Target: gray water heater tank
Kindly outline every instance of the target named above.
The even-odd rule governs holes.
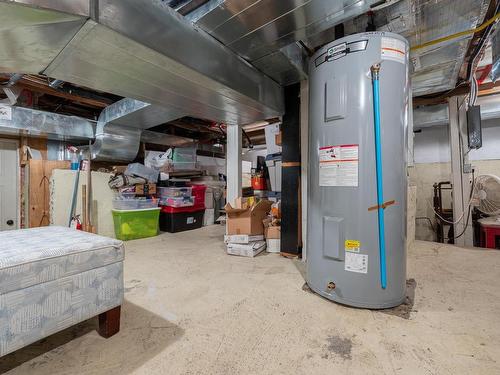
[[[407,41],[399,35],[383,32],[372,32],[353,35],[337,40],[318,50],[312,58],[309,69],[310,98],[309,111],[310,131],[307,232],[307,283],[312,290],[326,298],[347,305],[366,308],[386,308],[399,305],[404,301],[406,292],[406,254],[407,128],[410,92],[408,61],[409,49]],[[379,135],[380,165],[377,165],[375,121],[377,109],[379,112]],[[383,191],[383,198],[378,196],[377,181]],[[375,91],[379,93],[379,103],[374,103]],[[380,249],[385,248],[385,262]],[[379,87],[374,90],[376,79]],[[381,223],[378,215],[383,215]],[[379,235],[379,225],[383,229]]]

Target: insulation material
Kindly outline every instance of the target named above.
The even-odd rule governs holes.
[[[484,18],[489,2],[488,0],[411,0],[408,11],[404,12],[411,17],[408,23],[409,29],[399,33],[409,40],[411,46],[415,46],[462,31],[472,29],[480,25]],[[411,56],[414,69],[412,76],[413,95],[417,96],[447,90],[455,87],[460,69],[472,34],[468,34],[461,38],[453,39],[443,43],[412,51]],[[389,18],[394,19],[394,12]],[[400,6],[404,6],[405,2],[401,2]]]
[[[108,183],[110,177],[110,173],[92,172],[92,193],[93,203],[92,224],[97,228],[97,234],[115,238],[113,219],[111,214],[112,206],[112,201],[115,196],[114,192],[109,188]],[[68,226],[74,185],[76,175],[76,171],[66,170],[54,170],[50,182],[50,225]],[[82,186],[87,184],[87,172],[80,171],[79,185],[75,212],[82,220]]]
[[[391,5],[375,10],[375,20],[376,30],[382,32],[394,32],[406,38],[413,47],[460,32],[478,27],[483,22],[490,0],[400,0]],[[412,88],[414,96],[418,96],[448,90],[454,88],[459,77],[459,72],[465,56],[472,34],[468,34],[459,38],[451,39],[441,43],[411,51],[410,56],[412,67]],[[363,15],[347,22],[345,26],[347,35],[364,30],[368,21],[367,15]]]

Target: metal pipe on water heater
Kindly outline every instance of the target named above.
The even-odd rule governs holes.
[[[381,286],[384,290],[387,285],[386,258],[385,229],[384,204],[383,189],[383,171],[382,154],[381,135],[380,112],[380,86],[379,88],[380,79],[379,75],[380,69],[380,64],[376,64],[372,65],[371,70],[373,93],[373,103],[375,135],[376,168],[377,194],[378,229],[379,245],[380,278]]]

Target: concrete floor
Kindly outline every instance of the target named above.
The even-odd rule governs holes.
[[[373,311],[343,307],[304,290],[303,264],[274,255],[264,255],[253,259],[228,256],[224,252],[221,227],[209,227],[197,231],[177,234],[165,234],[155,238],[127,243],[125,269],[126,299],[123,309],[121,332],[107,341],[94,332],[95,320],[89,321],[0,359],[0,373],[37,375],[82,374],[345,374],[500,374],[500,251],[470,250],[417,241],[409,252],[408,271],[409,303],[397,309],[388,311]]]

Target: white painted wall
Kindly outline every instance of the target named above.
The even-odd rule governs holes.
[[[450,148],[448,142],[449,139],[447,126],[434,126],[436,127],[425,128],[419,133],[415,133],[414,144],[414,153],[415,163],[443,163],[450,162]],[[500,159],[500,119],[493,120],[488,120],[483,122],[483,147],[478,150],[472,150],[469,154],[470,161],[479,160],[493,160]]]

